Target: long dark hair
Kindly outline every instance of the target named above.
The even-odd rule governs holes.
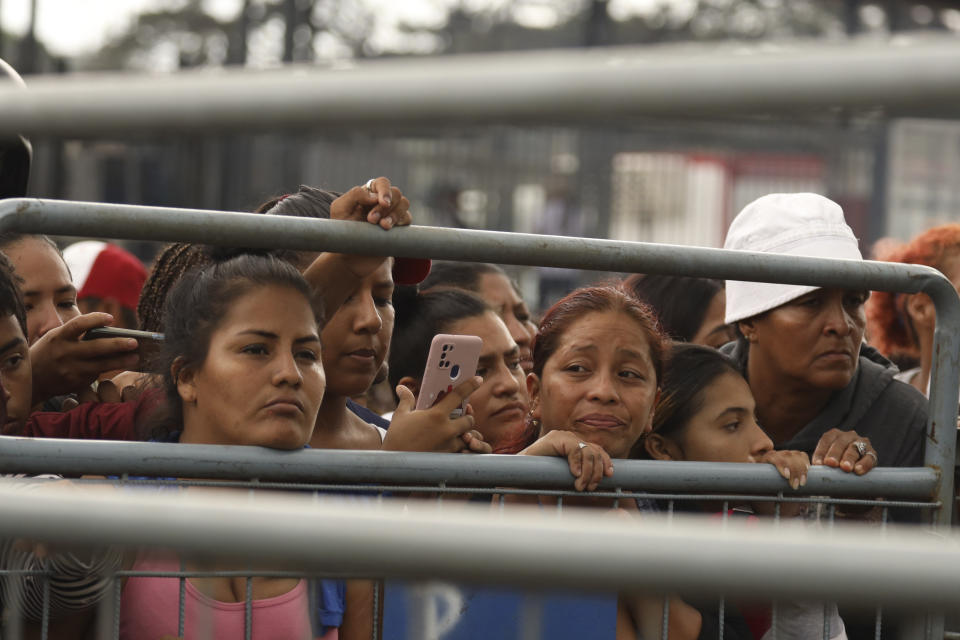
[[[675,439],[681,434],[691,419],[702,409],[705,390],[718,378],[726,374],[742,375],[733,359],[713,348],[685,343],[673,343],[668,354],[668,361],[661,382],[661,395],[655,409],[651,432]],[[642,437],[634,446],[630,458],[650,459]]]
[[[439,333],[445,333],[453,323],[463,319],[479,316],[488,311],[489,307],[477,296],[459,289],[447,289],[421,293],[414,287],[397,287],[394,293],[393,302],[396,312],[396,317],[389,359],[389,378],[392,387],[396,387],[400,379],[408,376],[419,380],[422,376],[433,337]]]
[[[165,341],[155,369],[162,374],[168,409],[147,431],[154,437],[161,437],[165,434],[182,428],[182,402],[172,370],[175,361],[180,359],[181,367],[201,367],[206,359],[213,334],[227,315],[232,304],[251,290],[262,287],[287,288],[300,293],[311,306],[318,325],[322,322],[323,314],[322,304],[298,271],[290,264],[272,255],[256,255],[245,253],[187,271],[166,296],[164,315]]]
[[[649,275],[635,274],[625,280],[624,285],[630,289],[637,298],[651,306],[657,314],[662,330],[674,340],[685,342],[690,342],[701,327],[710,303],[718,293],[724,290],[724,282],[712,279],[663,275]]]

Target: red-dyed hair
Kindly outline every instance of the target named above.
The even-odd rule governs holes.
[[[919,357],[919,347],[916,334],[905,308],[907,294],[888,292],[874,292],[866,304],[866,311],[870,341],[882,354],[889,355]],[[891,262],[926,265],[944,272],[950,260],[960,256],[960,224],[948,224],[930,229],[918,235],[905,245],[885,248],[877,252],[876,259]]]
[[[656,315],[650,306],[641,301],[628,289],[619,284],[579,288],[554,304],[543,316],[533,346],[533,371],[538,377],[542,377],[544,366],[557,350],[564,336],[575,322],[590,313],[618,312],[630,317],[640,328],[646,339],[658,385],[662,377],[665,356],[669,341],[660,328]],[[540,437],[536,427],[529,419],[526,428],[514,441],[503,443],[495,453],[517,453]]]

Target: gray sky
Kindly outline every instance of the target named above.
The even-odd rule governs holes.
[[[39,39],[53,52],[59,55],[72,56],[93,52],[112,35],[122,33],[133,15],[147,7],[161,7],[179,4],[178,0],[38,0],[37,30]],[[403,19],[419,23],[437,23],[445,13],[444,9],[456,0],[355,0],[374,7],[380,12],[384,31],[376,35],[385,46],[401,35],[389,27]],[[562,0],[529,0],[525,2],[514,2],[510,0],[468,0],[469,5],[503,7],[512,12],[515,19],[530,26],[549,27],[557,14],[554,7],[571,4]],[[1,0],[0,5],[0,23],[6,31],[22,35],[28,23],[30,0]],[[659,0],[610,0],[609,9],[612,16],[619,19],[648,11],[657,4]],[[215,15],[228,17],[236,14],[242,0],[206,0],[207,9]],[[694,5],[694,0],[671,0],[672,10],[680,14]]]

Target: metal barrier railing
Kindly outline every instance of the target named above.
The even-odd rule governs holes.
[[[445,124],[521,121],[541,123],[628,120],[642,115],[717,114],[728,118],[732,113],[786,111],[830,107],[871,108],[880,105],[906,112],[930,113],[940,101],[947,106],[960,97],[960,49],[955,38],[902,38],[895,40],[761,44],[648,46],[507,53],[353,62],[334,69],[306,65],[251,74],[244,70],[153,75],[116,74],[31,77],[26,91],[0,87],[0,132],[7,134],[75,135],[243,129],[254,127],[291,128],[395,127],[404,123]],[[390,99],[370,100],[372,88]],[[784,91],[784,77],[790,77],[790,91]]]
[[[644,273],[672,273],[678,275],[928,294],[935,304],[936,320],[925,455],[925,464],[939,473],[937,526],[950,527],[953,507],[957,408],[957,390],[960,386],[960,299],[950,281],[935,269],[913,265],[814,258],[642,243],[500,232],[404,226],[387,232],[372,225],[341,221],[198,210],[31,199],[0,200],[0,230],[161,241],[186,241],[210,244],[430,258]]]
[[[27,493],[0,481],[0,539],[14,537],[80,545],[114,545],[129,549],[163,547],[206,560],[248,558],[272,570],[141,572],[130,570],[115,572],[113,595],[103,601],[104,637],[118,638],[120,579],[137,576],[185,578],[199,576],[361,576],[383,578],[420,578],[427,576],[470,583],[603,591],[607,593],[643,591],[665,593],[722,594],[720,620],[726,598],[801,598],[865,606],[892,607],[892,611],[952,609],[960,603],[960,579],[954,569],[960,557],[960,539],[954,534],[932,538],[930,533],[881,525],[881,529],[835,524],[831,514],[818,532],[786,525],[775,515],[769,524],[680,516],[668,511],[664,518],[646,514],[638,521],[603,518],[580,508],[563,508],[561,518],[546,510],[503,510],[409,500],[399,506],[389,499],[359,504],[317,499],[316,493],[301,496],[246,492],[226,493],[115,491],[110,493],[55,489]],[[399,463],[403,455],[385,454],[392,478],[402,470],[410,477],[415,471]],[[471,472],[502,461],[486,458],[466,463]],[[180,446],[181,453],[208,464],[205,454],[194,457],[193,446]],[[357,452],[335,452],[344,464],[356,458]],[[457,493],[459,488],[433,486],[429,490]],[[621,501],[635,496],[629,491],[616,492]],[[723,498],[699,494],[686,499]],[[539,466],[567,472],[553,463]],[[877,637],[880,633],[881,608],[877,615]],[[184,628],[182,605],[179,629]],[[366,484],[365,490],[384,491]]]
[[[600,495],[621,499],[659,497],[670,504],[709,498],[725,502],[749,497],[783,503],[800,501],[827,506],[830,520],[837,505],[879,506],[885,515],[890,508],[932,509],[934,525],[943,530],[951,524],[956,440],[957,389],[960,384],[960,300],[950,282],[937,271],[925,267],[797,257],[626,242],[419,227],[384,230],[357,223],[181,209],[22,199],[0,202],[0,230],[132,239],[195,241],[210,244],[453,259],[615,271],[655,273],[865,289],[928,293],[935,303],[937,322],[924,469],[877,469],[861,479],[827,469],[811,469],[806,489],[792,494],[773,469],[760,465],[618,462],[616,479],[604,481]],[[230,478],[248,479],[234,485],[315,491],[346,489],[376,493],[386,490],[451,493],[491,493],[495,487],[517,487],[511,492],[566,497],[571,479],[563,461],[491,457],[469,462],[462,456],[344,452],[268,452],[239,448],[3,439],[0,443],[0,468],[6,471],[116,474],[129,483],[131,475]],[[65,522],[54,517],[0,528],[0,535],[28,535]],[[943,637],[943,616],[931,617],[926,637]],[[882,504],[865,498],[885,495]]]

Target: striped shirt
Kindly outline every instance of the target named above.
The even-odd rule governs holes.
[[[32,621],[41,621],[44,609],[48,608],[51,619],[93,606],[109,593],[112,582],[111,575],[122,567],[122,552],[114,549],[102,549],[85,553],[53,552],[41,557],[30,551],[22,551],[14,540],[0,540],[0,620],[16,614]],[[28,491],[37,488],[43,483],[23,482],[23,490]],[[31,476],[31,479],[59,479],[58,475]],[[27,478],[22,475],[0,475],[0,478]]]

